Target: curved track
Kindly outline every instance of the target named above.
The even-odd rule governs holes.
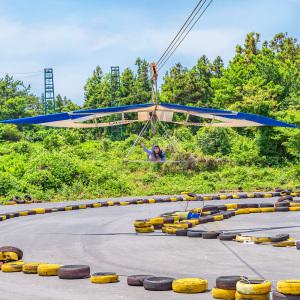
[[[14,245],[24,250],[24,261],[39,261],[63,264],[89,264],[92,272],[111,271],[122,275],[147,274],[176,277],[201,277],[209,280],[209,288],[213,287],[216,277],[223,275],[242,275],[254,277],[260,276],[272,280],[300,277],[295,265],[299,260],[299,252],[294,248],[276,248],[269,245],[248,245],[231,242],[222,243],[218,240],[206,240],[164,235],[160,233],[136,235],[132,223],[136,219],[153,217],[167,211],[181,210],[185,207],[185,203],[164,203],[160,204],[108,207],[64,212],[15,218],[0,223],[0,245]],[[176,294],[172,292],[147,292],[143,288],[127,287],[126,277],[120,276],[120,283],[101,285],[92,284],[87,280],[61,280],[56,277],[43,278],[36,275],[25,275],[21,273],[0,273],[1,291],[0,299],[18,299],[22,300],[47,299],[81,300],[86,299],[103,299],[107,300],[126,299],[138,300],[145,299],[211,299],[210,293],[191,295]],[[241,215],[223,221],[196,226],[205,229],[220,229],[229,230],[233,229],[256,230],[255,233],[271,233],[286,232],[300,240],[300,212],[287,212],[285,213],[273,213]],[[52,203],[6,207],[1,207],[1,211],[14,211],[36,207],[57,206],[61,205]],[[257,199],[210,201],[209,204],[255,202],[274,202],[274,199]],[[202,202],[189,202],[189,208],[202,206]]]

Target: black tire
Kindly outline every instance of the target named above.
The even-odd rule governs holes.
[[[199,230],[201,231],[193,230],[189,230],[188,229],[187,234],[188,237],[201,238],[204,231]]]
[[[259,204],[257,203],[251,203],[247,204],[247,207],[250,208],[258,208],[259,206]]]
[[[53,212],[51,208],[46,208],[45,211],[45,213],[52,213]]]
[[[260,202],[259,207],[262,208],[274,207],[274,204],[272,203],[261,203]]]
[[[28,215],[35,215],[36,213],[37,212],[33,210],[29,210],[28,213]]]
[[[146,290],[155,291],[165,291],[172,290],[172,283],[175,279],[174,278],[164,277],[151,277],[144,280],[143,285]]]
[[[218,207],[214,205],[205,205],[202,210],[204,212],[214,211],[218,211]]]
[[[199,220],[199,224],[203,224],[208,222],[206,218],[204,217],[199,217],[198,222]]]
[[[289,207],[290,203],[289,201],[285,200],[284,201],[278,202],[275,203],[275,207]]]
[[[231,241],[235,239],[237,234],[231,233],[221,233],[218,237],[220,240],[225,241]]]
[[[265,196],[261,193],[254,193],[255,198],[262,198]]]
[[[176,231],[176,236],[187,236],[188,230],[184,229],[180,229]]]
[[[143,286],[143,284],[144,280],[149,278],[153,278],[153,275],[132,275],[127,277],[127,284],[130,286]]]
[[[20,249],[16,247],[10,246],[4,246],[0,247],[0,252],[13,252],[17,254],[18,256],[19,261],[21,258],[22,260],[23,255],[23,251]]]
[[[300,300],[300,296],[298,295],[288,295],[282,294],[276,291],[273,291],[272,294],[272,299],[275,300]]]
[[[218,205],[217,207],[219,211],[226,211],[227,210],[227,206],[225,205]]]
[[[86,265],[67,265],[60,267],[58,271],[58,277],[61,279],[81,279],[88,278],[90,275],[90,267]]]
[[[236,290],[236,283],[242,279],[247,277],[239,276],[219,276],[221,277],[217,277],[216,282],[216,287],[220,289],[231,290]]]
[[[300,250],[300,241],[297,241],[296,244],[296,249],[299,250]]]
[[[276,207],[275,210],[275,212],[288,212],[289,211],[289,207]]]
[[[280,192],[275,192],[277,191],[271,193],[273,196],[274,197],[280,196]]]
[[[248,204],[246,203],[240,203],[238,204],[237,205],[238,210],[239,209],[248,208]]]
[[[206,231],[208,232],[203,232],[202,234],[202,238],[205,239],[217,239],[220,234],[220,232],[214,231]]]
[[[238,194],[240,199],[247,199],[248,197],[248,195],[246,194]]]
[[[281,242],[289,239],[290,235],[289,237],[289,234],[280,234],[276,235],[272,237],[271,238],[271,242]]]
[[[218,195],[212,195],[212,200],[220,200],[220,196]]]

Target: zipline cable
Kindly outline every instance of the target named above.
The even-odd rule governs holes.
[[[160,63],[158,70],[158,71],[161,70],[170,58],[182,43],[187,36],[190,32],[195,26],[202,16],[206,11],[209,7],[213,1],[214,0],[210,0],[210,2],[208,4],[196,20],[192,25],[188,31],[183,37],[172,52],[168,55],[168,57],[164,59],[164,61]]]
[[[171,47],[175,42],[177,38],[181,33],[182,31],[184,32],[188,26],[187,24],[188,22],[194,14],[196,15],[199,12],[195,13],[196,11],[200,5],[203,0],[200,0],[196,6],[190,14],[188,18],[182,26],[179,31],[173,39],[158,61],[157,60],[157,65],[159,65],[159,64],[162,60],[167,54],[167,53]]]

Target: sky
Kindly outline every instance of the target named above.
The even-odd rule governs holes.
[[[104,72],[110,72],[110,66],[120,66],[121,71],[128,67],[135,68],[134,63],[137,57],[145,58],[150,62],[158,59],[186,19],[199,0],[49,0],[0,0],[0,77],[8,73],[30,85],[34,94],[40,96],[43,91],[43,68],[48,67],[54,68],[55,93],[67,97],[81,105],[84,100],[84,85],[96,66],[100,65]],[[247,33],[253,31],[261,33],[261,40],[270,40],[277,32],[286,32],[300,41],[300,0],[214,0],[212,4],[191,33],[162,70],[161,78],[167,69],[178,62],[188,67],[194,65],[199,57],[204,54],[211,60],[220,55],[226,63],[233,57],[236,44],[242,44]]]

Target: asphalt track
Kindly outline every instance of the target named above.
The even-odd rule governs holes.
[[[64,264],[90,264],[92,272],[110,271],[122,275],[119,283],[99,285],[90,283],[88,279],[80,280],[61,280],[57,277],[42,277],[20,273],[0,273],[1,290],[0,299],[36,300],[53,299],[73,300],[94,299],[112,300],[123,299],[129,300],[181,299],[212,299],[210,293],[188,295],[171,292],[149,292],[140,287],[129,287],[126,283],[126,275],[141,274],[150,274],[158,276],[168,276],[176,278],[197,277],[208,279],[210,288],[214,287],[215,277],[223,275],[243,275],[256,278],[262,277],[274,282],[280,279],[299,278],[299,252],[294,248],[278,248],[267,245],[240,244],[235,242],[222,242],[218,240],[204,240],[200,238],[177,237],[156,232],[152,234],[136,235],[132,223],[136,219],[154,217],[164,212],[185,209],[186,202],[150,204],[97,208],[22,217],[0,222],[0,245],[12,245],[21,248],[24,252],[24,262],[37,261]],[[227,220],[197,226],[196,228],[251,231],[252,234],[263,234],[288,233],[296,239],[300,239],[300,212],[280,212],[274,213],[239,215]],[[0,206],[0,212],[13,211],[38,207],[57,207],[65,203],[54,203],[12,206]],[[277,199],[265,199],[219,200],[206,202],[204,204],[273,202]],[[189,202],[189,208],[202,207],[202,202]]]

